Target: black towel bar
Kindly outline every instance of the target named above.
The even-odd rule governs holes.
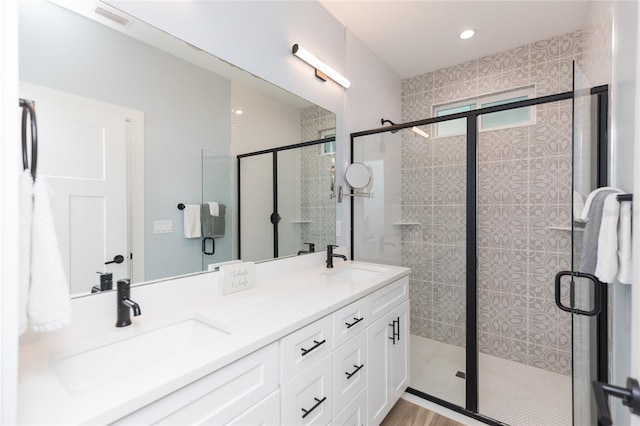
[[[617,195],[617,200],[621,202],[626,201],[633,201],[633,194],[619,194],[621,195]]]

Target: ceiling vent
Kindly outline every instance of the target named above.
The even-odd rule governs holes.
[[[95,7],[95,13],[104,17],[120,25],[124,26],[128,25],[130,21],[126,18],[108,10],[99,6]]]

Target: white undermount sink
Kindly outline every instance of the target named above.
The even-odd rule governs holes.
[[[126,338],[114,341],[112,335],[108,342],[98,340],[82,349],[76,349],[73,353],[57,354],[51,362],[52,369],[66,389],[73,394],[89,390],[116,382],[162,363],[173,360],[180,362],[180,356],[210,345],[223,344],[225,339],[231,335],[231,328],[219,322],[198,316],[193,317]]]
[[[388,270],[387,268],[383,268],[367,265],[351,264],[347,269],[343,269],[333,272],[327,272],[326,275],[332,279],[350,281],[360,281],[372,278]]]

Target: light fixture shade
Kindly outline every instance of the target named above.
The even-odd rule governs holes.
[[[345,88],[349,88],[351,84],[349,80],[323,62],[314,55],[302,47],[298,44],[294,44],[292,48],[292,53],[299,58],[306,62],[317,70]]]

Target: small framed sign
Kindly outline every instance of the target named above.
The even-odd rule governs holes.
[[[232,265],[221,266],[219,270],[220,278],[220,294],[225,295],[245,290],[255,286],[255,264],[252,262],[245,262]]]

